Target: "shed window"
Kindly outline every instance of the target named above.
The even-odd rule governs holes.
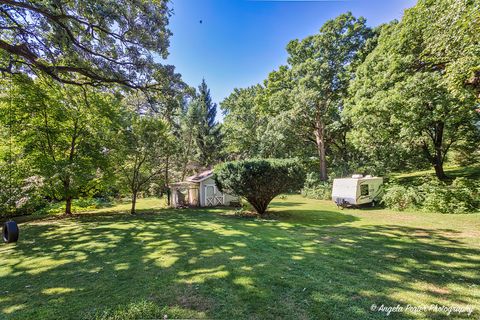
[[[360,192],[361,196],[368,196],[369,194],[369,189],[367,184],[365,184],[360,186]]]

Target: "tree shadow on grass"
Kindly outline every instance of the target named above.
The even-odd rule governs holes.
[[[271,218],[280,222],[286,222],[296,226],[320,226],[335,225],[357,221],[360,219],[352,215],[347,214],[334,211],[322,210],[306,210],[308,209],[301,210],[293,209],[286,211],[278,211],[274,209],[268,211],[268,214]]]
[[[292,207],[304,204],[300,202],[284,201],[273,201],[270,205],[270,206],[281,207]]]
[[[123,318],[168,317],[231,319],[243,318],[262,319],[294,318],[307,319],[384,319],[386,313],[369,311],[372,304],[391,306],[408,303],[471,304],[479,300],[475,290],[480,284],[478,273],[480,250],[468,247],[446,231],[392,225],[355,227],[344,224],[358,218],[332,211],[292,210],[288,213],[280,212],[280,221],[230,219],[206,210],[162,211],[158,214],[83,216],[62,220],[40,222],[23,226],[23,239],[17,246],[0,247],[0,278],[1,284],[0,317],[15,319],[91,318],[98,316]],[[389,319],[444,318],[442,313],[391,313]]]

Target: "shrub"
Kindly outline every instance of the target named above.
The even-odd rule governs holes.
[[[445,213],[465,213],[478,211],[480,208],[480,183],[474,180],[465,178],[457,178],[450,184],[433,180],[434,181],[427,181],[419,187],[424,195],[424,199],[422,206],[425,211]]]
[[[296,159],[253,159],[251,160],[226,162],[220,165],[215,168],[215,181],[220,190],[224,192],[243,197],[254,207],[258,214],[263,215],[272,199],[282,193],[290,192],[299,190],[302,186],[305,178],[304,174]]]
[[[79,212],[89,211],[93,210],[112,206],[112,202],[108,199],[100,198],[82,198],[78,199],[74,199],[72,203],[72,212],[78,213]],[[49,204],[44,208],[37,211],[36,214],[57,214],[65,212],[65,202],[53,202]]]
[[[390,208],[401,211],[411,207],[417,207],[428,212],[451,213],[468,213],[475,212],[480,210],[480,182],[474,179],[458,178],[449,183],[440,181],[435,178],[431,179],[426,179],[418,186],[406,186],[395,184],[388,186],[382,200],[385,205]]]
[[[12,185],[9,185],[8,176],[0,176],[0,216],[19,215],[31,214],[34,212],[43,208],[48,204],[42,193],[44,185],[43,177],[35,176],[28,177],[22,180],[15,180]]]
[[[307,198],[323,200],[327,200],[331,199],[332,187],[332,182],[321,181],[316,173],[312,172],[307,174],[304,186],[302,190],[302,195]]]
[[[402,211],[408,208],[415,207],[421,200],[421,196],[416,188],[412,187],[406,187],[401,185],[393,184],[385,188],[385,193],[383,194],[382,201],[383,204],[388,207],[395,210]]]

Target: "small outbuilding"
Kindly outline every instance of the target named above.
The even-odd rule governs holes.
[[[171,190],[170,197],[170,203],[172,207],[197,207],[220,206],[229,206],[238,204],[240,201],[239,197],[224,193],[221,192],[218,188],[213,177],[213,170],[207,170],[186,178],[185,181],[174,183],[170,185]]]

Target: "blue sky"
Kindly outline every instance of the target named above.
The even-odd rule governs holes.
[[[177,70],[189,85],[197,87],[203,77],[210,88],[213,100],[218,103],[236,88],[246,87],[263,82],[269,73],[286,62],[287,56],[285,48],[289,41],[296,38],[300,39],[317,32],[324,22],[350,10],[356,16],[364,16],[369,26],[376,26],[382,23],[401,18],[403,10],[414,5],[416,0],[364,0],[324,1],[274,0],[265,1],[245,0],[172,0],[170,6],[175,10],[169,25],[173,35],[170,40],[170,53],[167,63],[175,65]]]

